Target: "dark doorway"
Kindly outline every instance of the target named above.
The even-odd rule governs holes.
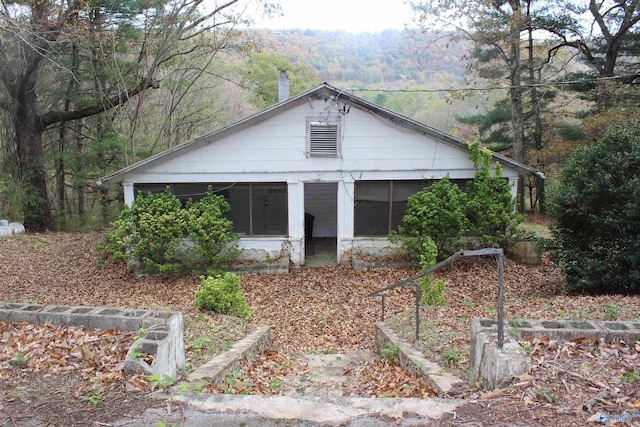
[[[304,192],[305,218],[305,265],[331,265],[336,264],[337,258],[337,195],[338,185],[335,181],[330,183],[305,183]]]

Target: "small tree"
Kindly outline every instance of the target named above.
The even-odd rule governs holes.
[[[432,274],[430,273],[422,277],[419,282],[420,296],[420,303],[428,305],[444,305],[446,301],[444,293],[445,291],[445,283],[441,278],[433,279]],[[419,254],[420,262],[420,266],[424,271],[434,266],[436,262],[438,252],[435,244],[428,236],[423,246],[423,251]]]
[[[457,185],[451,183],[447,176],[419,192],[409,197],[406,211],[402,222],[397,231],[392,231],[389,237],[392,242],[400,241],[404,249],[411,254],[415,261],[420,262],[420,255],[425,247],[430,241],[434,243],[439,257],[443,258],[452,254],[464,246],[463,235],[468,227],[465,215],[466,196]]]
[[[602,139],[593,145],[579,147],[564,165],[560,184],[552,195],[550,205],[551,215],[557,219],[557,227],[552,231],[556,246],[551,252],[552,258],[562,270],[566,280],[565,287],[566,291],[591,291],[607,293],[640,291],[640,126],[609,128]]]
[[[470,156],[477,171],[472,181],[468,184],[466,214],[469,221],[469,230],[481,246],[507,247],[511,245],[516,228],[522,221],[522,216],[516,212],[514,200],[511,193],[511,185],[503,175],[502,168],[499,163],[495,163],[494,170],[492,174],[492,156],[490,150],[481,148],[478,138],[474,143],[469,144]]]

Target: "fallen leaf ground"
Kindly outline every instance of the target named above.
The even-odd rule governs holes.
[[[253,361],[256,378],[244,378],[236,384],[263,382],[261,392],[280,393],[279,378],[305,369],[298,362],[300,356],[311,352],[326,353],[373,349],[372,324],[380,317],[380,300],[366,297],[369,292],[413,275],[415,269],[403,268],[356,272],[347,267],[297,269],[286,275],[244,275],[241,283],[253,312],[251,323],[200,311],[193,306],[193,293],[200,283],[196,277],[135,277],[123,267],[100,262],[100,253],[95,247],[104,234],[97,232],[86,234],[63,233],[20,236],[0,239],[0,301],[26,302],[44,304],[123,306],[162,310],[169,309],[184,312],[188,362],[191,369],[233,343],[253,324],[272,324],[273,350]],[[485,395],[468,386],[457,390],[457,397],[468,397],[469,402],[440,423],[444,425],[584,425],[589,417],[603,411],[613,414],[637,413],[640,363],[636,343],[557,343],[532,341],[533,371],[499,392]],[[107,423],[115,417],[128,415],[159,403],[146,397],[154,384],[145,384],[144,379],[122,375],[114,364],[117,356],[105,357],[104,371],[91,358],[86,366],[78,359],[56,359],[51,352],[46,360],[34,359],[22,365],[17,353],[28,354],[29,347],[18,350],[5,336],[48,335],[74,337],[74,330],[23,332],[3,323],[0,345],[16,350],[0,359],[0,423],[17,424],[24,415],[33,415],[53,425],[90,425],[97,422]],[[472,317],[495,317],[497,276],[494,261],[464,261],[437,274],[447,285],[446,305],[422,309],[420,339],[414,343],[431,358],[463,376],[468,365],[469,322]],[[528,267],[507,262],[505,269],[506,318],[640,319],[640,298],[625,296],[567,296],[560,293],[560,274],[546,259],[542,266]],[[405,288],[389,294],[386,304],[391,326],[410,340],[413,334],[413,292]],[[380,359],[357,370],[365,380],[349,385],[353,395],[384,395],[380,390],[390,390],[388,381],[377,389],[370,383],[383,372]],[[392,378],[397,390],[410,389],[411,380],[399,374]],[[82,336],[96,343],[108,339],[82,330]],[[125,343],[126,335],[109,332],[110,338]],[[103,360],[105,345],[93,351]],[[42,341],[34,347],[48,348]],[[79,347],[74,339],[66,344]],[[256,386],[244,392],[256,392]]]

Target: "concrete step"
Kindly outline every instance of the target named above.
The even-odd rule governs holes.
[[[283,395],[298,397],[305,396],[338,397],[347,395],[348,388],[357,381],[353,373],[376,355],[369,351],[359,351],[358,352],[327,354],[306,354],[302,363],[308,367],[307,374],[287,377],[283,380]]]

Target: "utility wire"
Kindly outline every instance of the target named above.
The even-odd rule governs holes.
[[[517,88],[527,88],[542,87],[559,86],[575,84],[593,83],[601,81],[618,80],[640,77],[638,74],[633,74],[627,75],[605,77],[601,77],[589,79],[568,80],[553,82],[523,84],[518,86],[508,85],[481,87],[476,87],[440,89],[379,89],[353,88],[346,91],[350,92],[372,92],[395,93],[424,93],[447,92],[487,91],[496,90],[507,90]]]

